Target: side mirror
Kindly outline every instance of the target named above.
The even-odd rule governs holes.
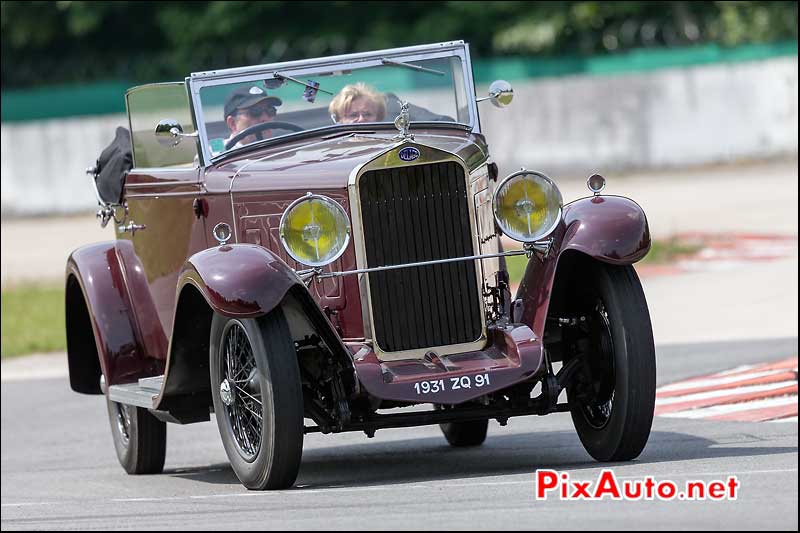
[[[155,135],[158,141],[162,146],[173,147],[178,145],[184,137],[197,137],[198,133],[186,134],[183,133],[183,128],[177,120],[173,119],[164,119],[157,124],[155,130]]]
[[[513,99],[513,89],[510,83],[504,80],[496,80],[490,85],[489,92],[489,96],[475,100],[479,102],[486,100],[491,100],[494,106],[501,108],[510,105]]]

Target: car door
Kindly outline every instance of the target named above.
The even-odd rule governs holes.
[[[134,166],[126,178],[124,192],[127,214],[125,222],[117,227],[118,251],[125,266],[126,278],[142,339],[148,357],[165,360],[173,324],[177,278],[186,260],[193,254],[206,248],[205,219],[195,213],[195,204],[203,198],[195,137],[175,138],[176,144],[160,144],[155,134],[156,125],[165,119],[180,124],[185,134],[194,130],[185,83],[166,83],[141,86],[128,91],[126,98],[132,135]]]

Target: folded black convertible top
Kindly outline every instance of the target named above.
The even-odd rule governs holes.
[[[95,171],[95,178],[99,195],[104,200],[110,203],[120,203],[126,173],[133,167],[131,139],[129,130],[123,127],[117,127],[114,139],[110,145],[104,149],[97,160]]]

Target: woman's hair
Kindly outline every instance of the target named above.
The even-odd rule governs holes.
[[[385,115],[386,107],[384,99],[382,95],[374,89],[362,82],[358,82],[344,87],[335,97],[331,102],[329,106],[329,111],[332,117],[335,122],[340,122],[344,113],[354,100],[361,98],[368,100],[374,107],[378,121],[382,121]]]

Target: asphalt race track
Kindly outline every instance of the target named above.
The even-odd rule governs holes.
[[[511,419],[505,429],[492,421],[487,441],[481,448],[449,449],[437,426],[378,431],[374,440],[357,433],[306,436],[303,463],[295,489],[277,492],[247,492],[229,468],[214,421],[190,426],[168,426],[168,451],[163,475],[133,477],[125,474],[115,457],[103,399],[71,393],[66,377],[2,382],[2,529],[540,529],[798,529],[798,422],[727,422],[657,417],[646,450],[635,462],[602,465],[593,461],[580,444],[568,414]],[[736,474],[741,490],[737,501],[563,501],[553,496],[544,501],[534,499],[533,471],[542,467],[569,473],[573,480],[595,480],[603,467],[609,467],[623,479],[690,480],[722,480]],[[658,385],[741,365],[776,361],[797,355],[797,338],[783,340],[666,346],[658,349]]]

